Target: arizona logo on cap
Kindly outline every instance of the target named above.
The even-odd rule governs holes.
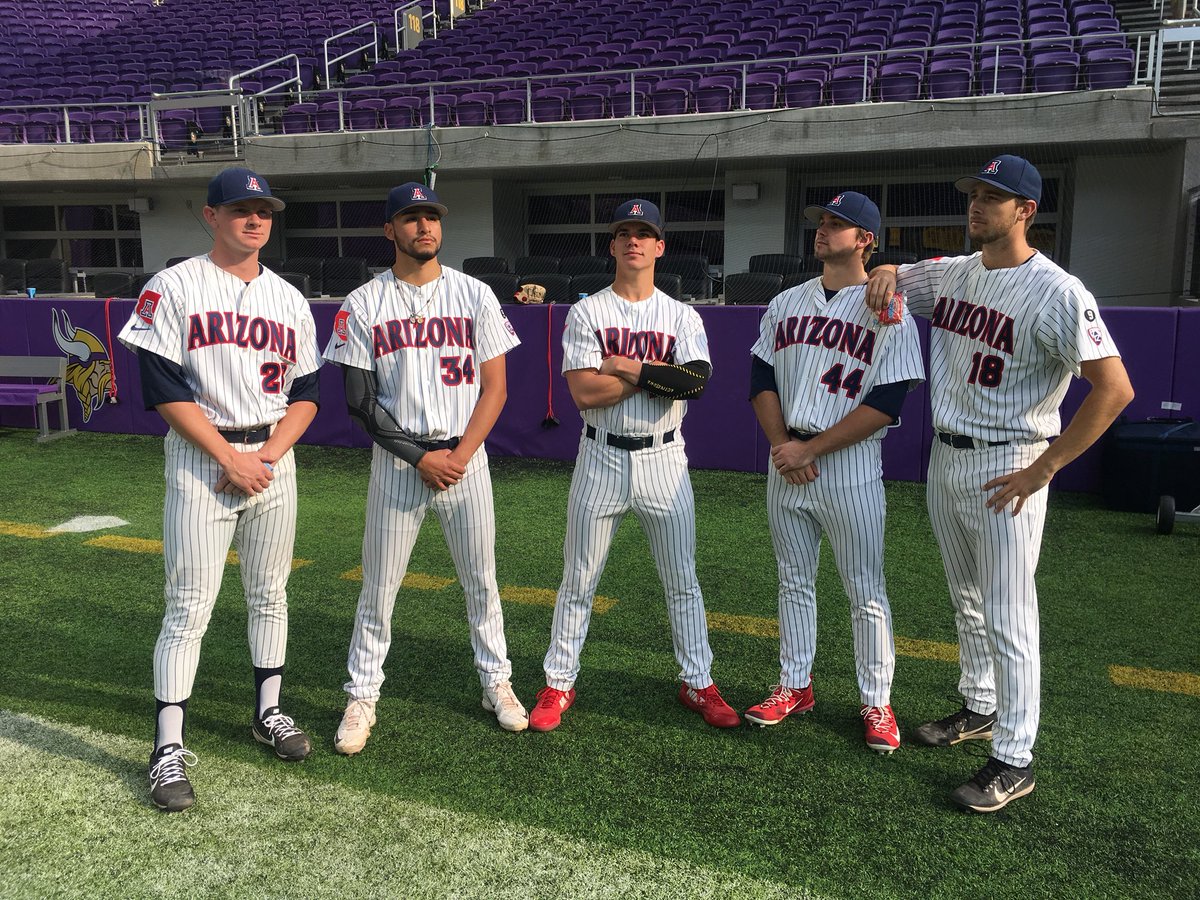
[[[629,210],[629,214],[635,216],[640,216],[644,215],[642,208],[640,204],[633,204]]]
[[[420,187],[414,187],[412,191],[412,200],[425,200],[427,199]]]
[[[843,200],[844,194],[839,194],[830,201],[829,204],[831,206],[839,206]]]
[[[258,192],[263,192],[256,176],[248,176],[247,180],[246,189]]]
[[[981,172],[981,174],[995,175],[998,174],[1001,163],[1000,159],[994,159],[985,166]]]

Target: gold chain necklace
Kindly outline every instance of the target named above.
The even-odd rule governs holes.
[[[440,289],[441,274],[439,274],[429,298],[418,309],[417,304],[422,286],[412,285],[414,293],[414,298],[411,304],[412,310],[409,320],[415,326],[423,323],[427,320],[421,313],[437,299]],[[400,288],[400,280],[392,270],[393,278],[397,293],[402,300],[405,307],[409,307],[408,297]]]

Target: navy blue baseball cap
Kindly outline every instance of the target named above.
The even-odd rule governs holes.
[[[976,182],[982,182],[1022,198],[1030,199],[1039,203],[1042,189],[1042,178],[1034,165],[1021,157],[1013,155],[1001,155],[992,159],[983,166],[977,174],[959,178],[955,182],[955,186],[960,192],[969,193]]]
[[[285,203],[272,195],[267,180],[246,167],[231,167],[222,171],[209,182],[206,205],[212,208],[249,199],[259,199],[266,200],[274,211],[279,211],[285,208]]]
[[[408,209],[416,207],[424,207],[433,209],[443,216],[447,214],[447,207],[440,202],[436,193],[432,188],[417,182],[409,182],[393,188],[388,194],[385,221],[389,222],[398,214]]]
[[[852,191],[846,191],[836,195],[827,204],[807,206],[803,213],[810,222],[819,225],[821,214],[827,212],[868,231],[879,239],[881,231],[881,215],[877,206],[871,199],[860,193]]]
[[[658,237],[662,237],[664,226],[659,209],[656,204],[644,199],[635,198],[620,205],[616,210],[609,229],[613,234],[621,224],[633,222],[644,224],[652,228]]]

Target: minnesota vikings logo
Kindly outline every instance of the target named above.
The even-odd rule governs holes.
[[[68,358],[66,381],[74,389],[81,408],[83,422],[87,423],[94,412],[100,410],[112,381],[112,365],[109,351],[95,335],[85,329],[73,327],[65,310],[60,311],[52,308],[52,328],[55,341],[59,348]]]

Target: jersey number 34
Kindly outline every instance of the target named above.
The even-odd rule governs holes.
[[[442,356],[440,363],[442,370],[442,382],[448,386],[457,386],[463,383],[473,384],[475,379],[475,370],[472,355],[468,354],[464,356]]]

